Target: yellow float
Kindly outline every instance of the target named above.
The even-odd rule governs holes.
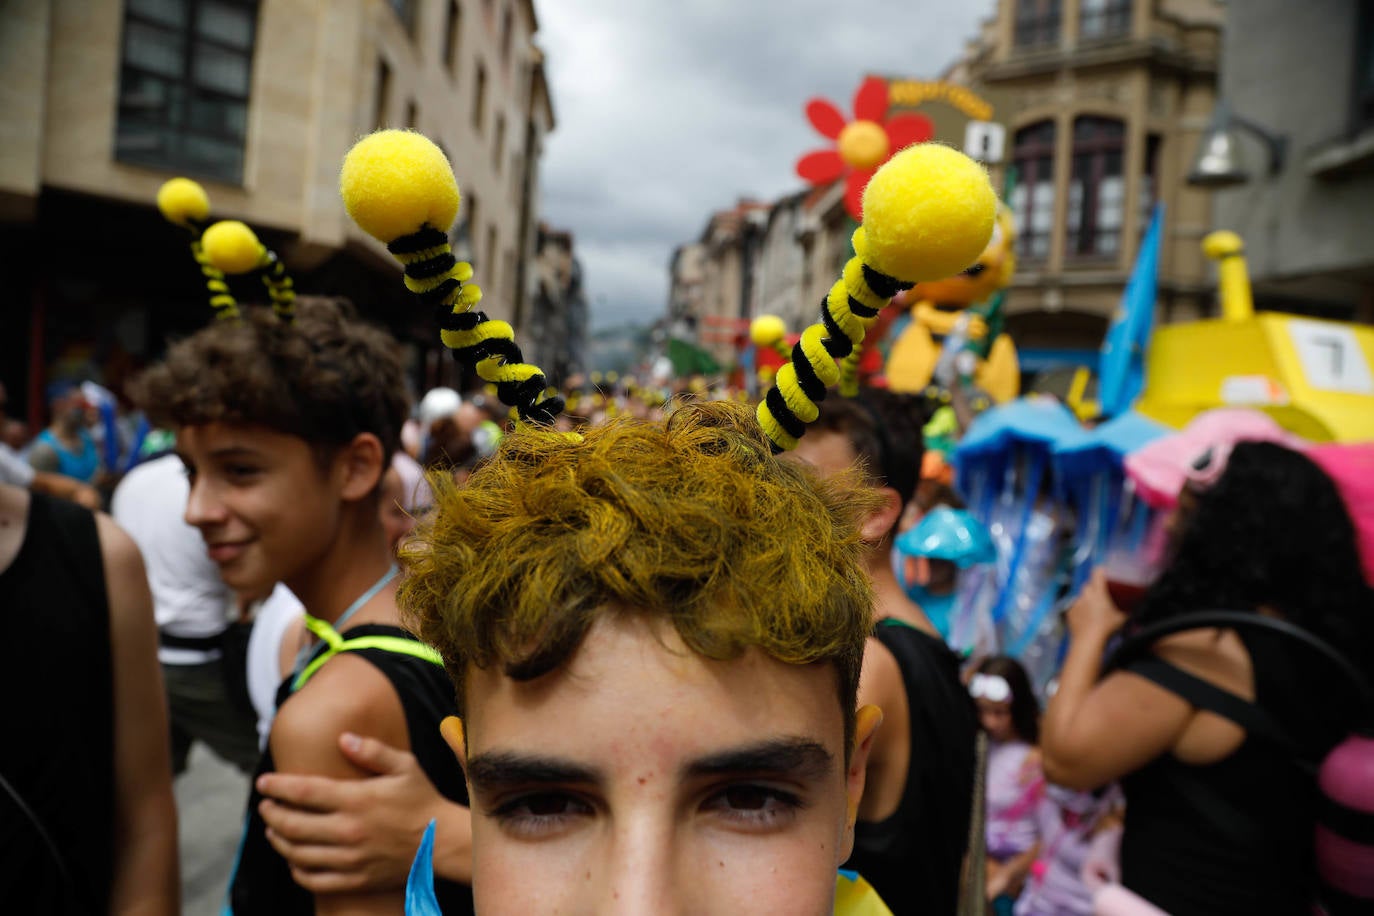
[[[1315,442],[1345,442],[1374,440],[1374,327],[1271,312],[1255,313],[1241,238],[1233,232],[1210,233],[1202,244],[1207,256],[1218,261],[1222,318],[1164,326],[1156,330],[1148,349],[1144,389],[1134,409],[1174,428],[1185,426],[1198,413],[1221,406],[1254,408],[1266,412],[1289,431]]]

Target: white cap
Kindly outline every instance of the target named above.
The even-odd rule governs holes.
[[[457,412],[462,402],[461,396],[453,389],[445,387],[439,387],[428,391],[421,400],[418,409],[418,418],[422,425],[427,428],[438,420],[452,415]]]

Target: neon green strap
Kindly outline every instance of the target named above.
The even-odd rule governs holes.
[[[381,635],[362,636],[346,640],[327,622],[306,614],[305,626],[328,646],[327,650],[307,665],[294,680],[292,686],[293,692],[302,688],[314,674],[330,659],[343,652],[371,649],[376,649],[396,654],[409,656],[442,666],[442,659],[436,650],[422,643],[402,637]]]

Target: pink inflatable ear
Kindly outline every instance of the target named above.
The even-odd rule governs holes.
[[[1319,773],[1319,785],[1327,803],[1327,808],[1318,823],[1314,849],[1318,872],[1324,885],[1344,896],[1374,907],[1374,845],[1368,842],[1370,825],[1374,825],[1374,738],[1356,734],[1336,747],[1325,759]]]

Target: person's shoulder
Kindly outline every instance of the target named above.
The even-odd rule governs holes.
[[[350,732],[377,738],[401,746],[408,746],[404,709],[399,696],[388,678],[373,664],[358,654],[345,652],[335,656],[319,669],[301,689],[280,706],[272,726],[270,739],[273,755],[279,767],[290,771],[350,775],[355,772],[339,751],[338,740],[341,733]]]
[[[101,512],[93,512],[102,561],[111,596],[120,594],[132,584],[140,584],[146,590],[146,574],[142,553],[133,538],[110,516]]]

